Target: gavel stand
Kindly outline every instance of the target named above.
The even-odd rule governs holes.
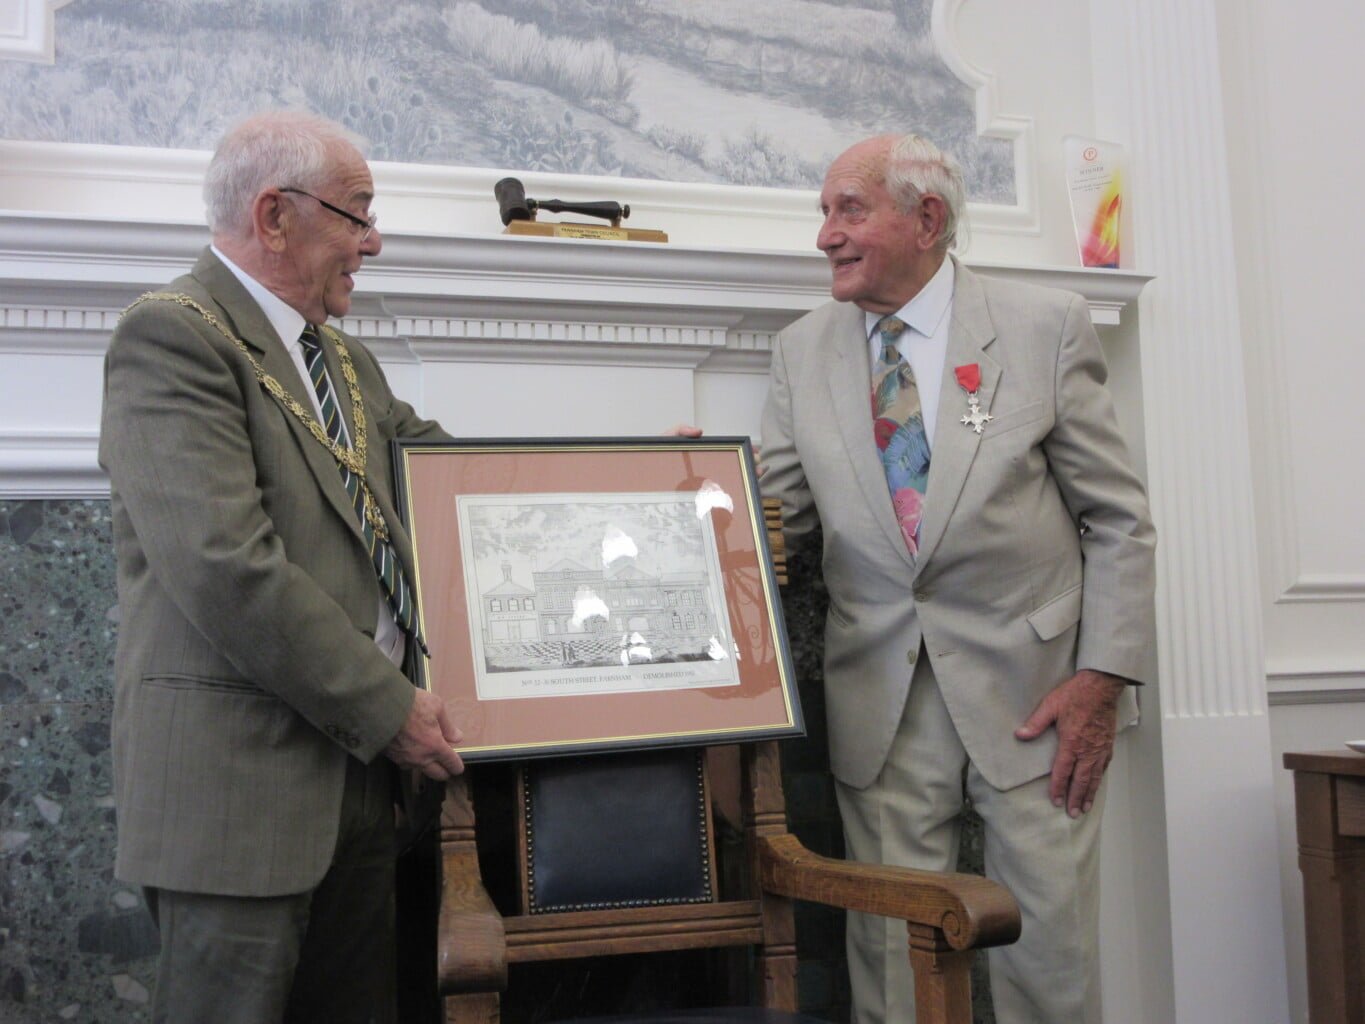
[[[617,226],[576,222],[542,222],[534,220],[514,220],[504,228],[504,234],[530,236],[629,241],[668,242],[667,232],[650,229],[628,228]]]

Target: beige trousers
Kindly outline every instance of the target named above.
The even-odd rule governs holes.
[[[995,1019],[1001,1024],[1097,1024],[1100,1020],[1098,960],[1098,914],[1099,828],[1106,786],[1102,786],[1092,811],[1074,820],[1049,802],[1047,776],[1007,791],[996,790],[983,780],[968,758],[945,705],[929,660],[921,651],[900,727],[881,775],[869,788],[860,790],[835,782],[850,859],[937,871],[956,870],[961,818],[965,795],[985,823],[985,874],[1010,889],[1022,909],[1022,934],[1017,944],[988,951]],[[905,922],[860,914],[848,915],[847,948],[856,1024],[914,1024],[913,983]]]

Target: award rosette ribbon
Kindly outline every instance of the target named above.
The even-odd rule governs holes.
[[[955,367],[954,372],[957,381],[966,393],[968,400],[968,413],[962,417],[959,422],[970,427],[979,435],[983,432],[985,424],[994,419],[991,414],[981,409],[979,399],[981,376],[979,364],[973,363]]]
[[[1082,265],[1086,267],[1118,268],[1120,264],[1120,229],[1124,211],[1122,171],[1123,148],[1116,144],[1069,135],[1064,141],[1067,184],[1076,239]]]

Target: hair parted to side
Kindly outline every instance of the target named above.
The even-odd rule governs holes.
[[[899,138],[892,145],[887,158],[885,185],[901,212],[908,213],[926,193],[933,193],[943,200],[947,210],[940,250],[945,252],[957,245],[960,228],[965,239],[967,233],[966,214],[966,193],[961,167],[953,157],[938,148],[931,140],[911,132]]]
[[[364,153],[365,140],[332,121],[313,114],[290,111],[273,111],[252,115],[233,126],[221,140],[207,168],[203,191],[209,229],[215,234],[243,231],[247,225],[252,202],[263,189],[275,186],[289,186],[312,190],[325,182],[334,165],[337,149],[346,145]]]

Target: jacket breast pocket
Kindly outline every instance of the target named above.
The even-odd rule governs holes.
[[[1040,421],[1044,415],[1044,402],[1038,400],[1016,409],[996,415],[984,426],[981,444],[985,446],[1002,436]]]

